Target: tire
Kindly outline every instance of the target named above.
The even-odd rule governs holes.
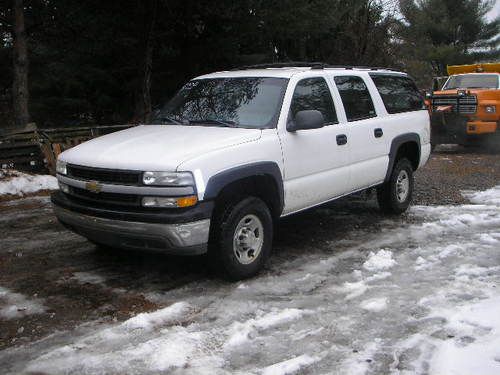
[[[377,198],[380,209],[385,213],[392,214],[400,214],[406,211],[411,201],[414,187],[413,170],[412,165],[408,159],[402,158],[397,161],[392,171],[389,181],[377,188]]]
[[[248,197],[233,203],[228,202],[215,216],[213,222],[209,247],[209,256],[213,265],[224,278],[235,281],[245,279],[256,275],[263,267],[271,251],[273,236],[273,220],[268,206],[261,200],[255,197]]]

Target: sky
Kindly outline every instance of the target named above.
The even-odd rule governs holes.
[[[493,8],[487,15],[488,20],[492,20],[500,15],[500,0],[496,0]]]

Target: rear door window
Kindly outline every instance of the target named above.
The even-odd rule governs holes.
[[[412,79],[404,76],[377,74],[371,74],[370,75],[378,90],[388,113],[392,114],[397,113],[413,111],[425,109],[423,99],[415,84]]]
[[[348,121],[355,121],[375,117],[376,114],[373,102],[367,87],[362,78],[357,76],[336,76],[334,79],[343,103]]]

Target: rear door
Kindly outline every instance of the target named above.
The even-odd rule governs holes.
[[[359,190],[380,183],[384,180],[388,164],[388,154],[390,145],[385,132],[384,119],[379,116],[380,108],[380,103],[374,102],[374,98],[369,89],[369,85],[373,86],[373,82],[356,75],[336,75],[333,79],[342,101],[345,112],[349,134],[350,158],[350,187],[351,191]],[[376,99],[381,100],[377,95]]]
[[[333,100],[331,88],[323,76],[309,77],[291,81],[284,103],[288,112],[286,121],[293,121],[297,112],[303,110],[317,110],[321,112],[325,119],[324,127],[317,129],[300,130],[293,132],[287,131],[286,124],[281,123],[278,131],[282,147],[284,162],[284,174],[285,202],[284,215],[322,203],[343,194],[348,190],[349,178],[348,158],[349,146],[343,139],[348,139],[347,126],[338,122],[337,110]]]

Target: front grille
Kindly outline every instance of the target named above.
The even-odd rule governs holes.
[[[87,190],[70,186],[69,189],[69,194],[81,200],[97,203],[109,204],[113,205],[140,206],[140,197],[137,195],[106,192],[95,193]]]
[[[135,171],[128,171],[107,169],[86,167],[74,165],[67,165],[67,176],[82,180],[97,181],[102,183],[135,185],[139,185],[141,180],[141,172]]]
[[[464,114],[472,114],[476,113],[477,109],[477,97],[474,95],[465,95],[463,96],[438,96],[434,97],[432,101],[433,107],[433,111],[437,111],[436,110],[438,106],[445,106],[452,105],[452,111],[457,113]]]

